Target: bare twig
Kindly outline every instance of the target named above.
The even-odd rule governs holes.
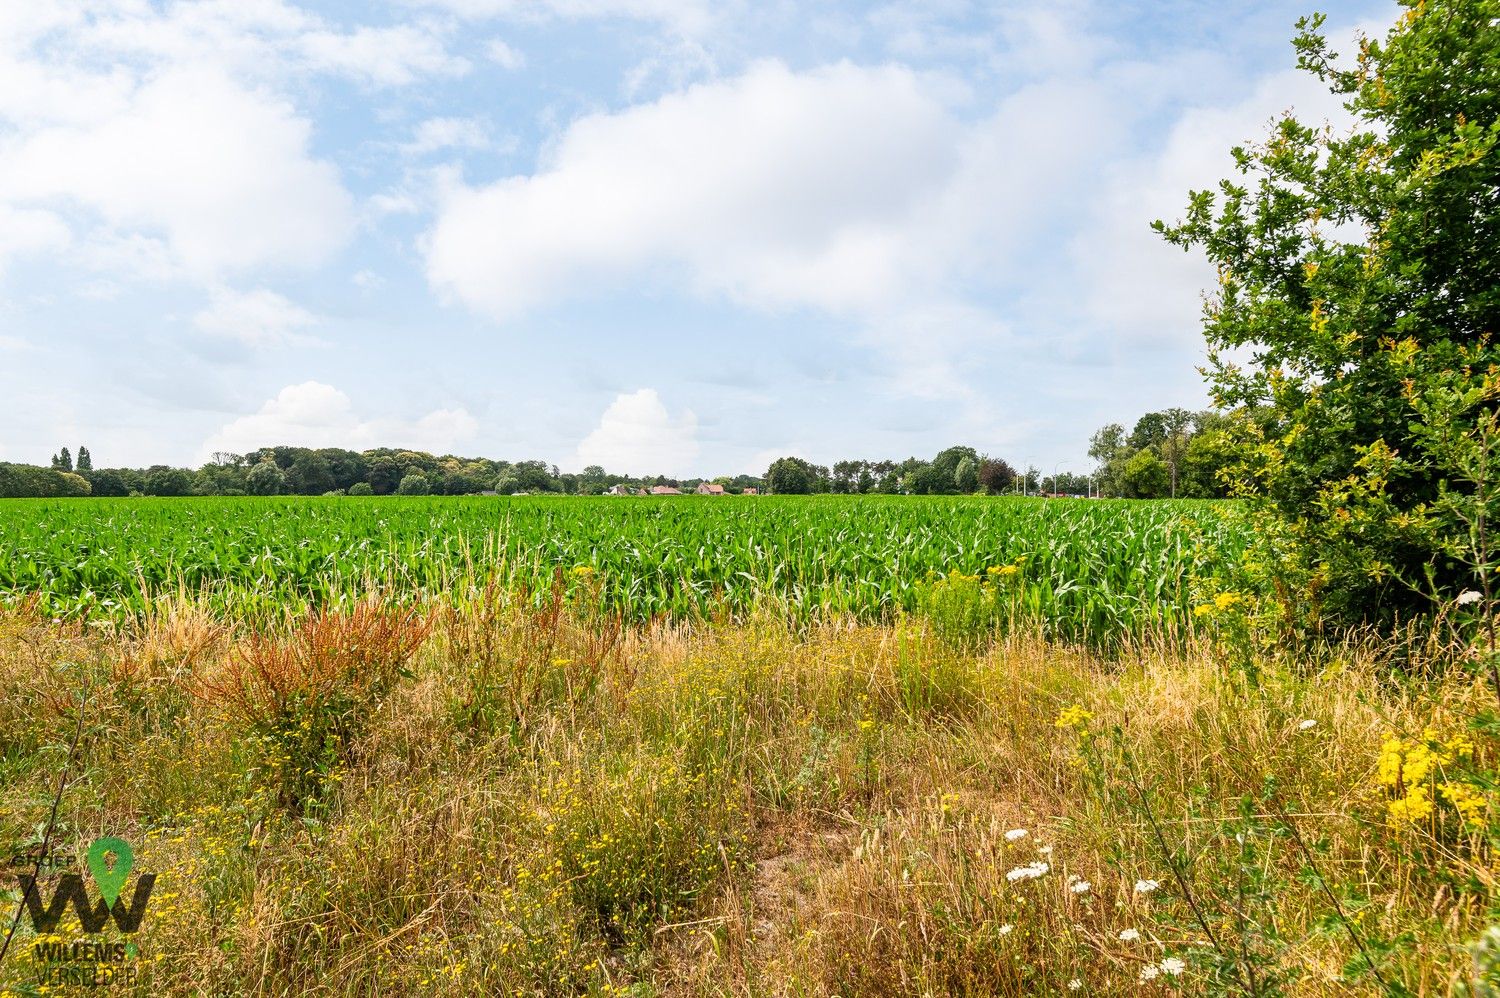
[[[0,948],[0,963],[4,960],[19,925],[22,914],[32,893],[36,891],[42,867],[46,861],[51,845],[51,839],[55,829],[58,810],[69,779],[83,730],[85,715],[84,709],[89,698],[89,686],[85,684],[78,706],[78,717],[65,764],[59,778],[57,789],[54,795],[41,845],[29,883],[23,893]]]

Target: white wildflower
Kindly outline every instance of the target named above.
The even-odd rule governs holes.
[[[998,930],[999,934],[1003,936],[1010,934],[1015,927],[1011,924],[1007,923],[1000,926]]]
[[[1146,965],[1140,969],[1139,980],[1142,982],[1153,980],[1158,976],[1159,972],[1158,968],[1154,965]]]
[[[1049,872],[1050,867],[1046,862],[1036,861],[1024,866],[1014,868],[1006,874],[1007,880],[1012,883],[1039,878]]]
[[[1042,845],[1037,848],[1037,852],[1041,855],[1046,856],[1050,856],[1053,851],[1053,847],[1050,845]]]
[[[1004,835],[1005,840],[1009,842],[1014,842],[1024,838],[1029,834],[1027,830],[1022,828],[1018,828],[1007,831]]]
[[[1184,961],[1177,957],[1167,957],[1160,962],[1159,967],[1162,972],[1172,976],[1177,976],[1183,973],[1186,966]]]
[[[1455,601],[1460,606],[1476,603],[1482,599],[1482,593],[1472,590],[1466,590],[1457,597]]]
[[[1091,888],[1090,882],[1085,880],[1079,880],[1070,885],[1071,892],[1075,894],[1080,895],[1088,893]]]
[[[1121,941],[1130,942],[1138,941],[1141,937],[1140,932],[1134,928],[1128,928],[1121,931],[1118,937]]]
[[[1317,719],[1306,719],[1301,721],[1298,726],[1300,731],[1307,731],[1313,728],[1317,725]]]
[[[1157,890],[1160,886],[1159,881],[1152,879],[1142,879],[1136,881],[1134,888],[1135,893],[1140,894],[1148,894]]]
[[[1084,985],[1081,979],[1077,978],[1073,978],[1068,982],[1067,986],[1070,991],[1077,991],[1082,989]]]

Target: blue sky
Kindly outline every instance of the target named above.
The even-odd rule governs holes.
[[[1309,9],[1289,2],[813,3],[688,0],[54,1],[0,7],[0,460],[43,462],[60,446],[88,445],[98,466],[201,462],[211,453],[282,443],[360,448],[379,445],[687,476],[763,471],[772,456],[902,458],[961,442],[1021,462],[1082,472],[1092,430],[1166,405],[1203,405],[1198,295],[1213,279],[1201,262],[1161,243],[1147,223],[1179,214],[1188,190],[1227,174],[1229,146],[1259,136],[1278,112],[1337,121],[1339,105],[1292,65],[1292,24]],[[1324,3],[1338,47],[1395,19],[1393,3]]]

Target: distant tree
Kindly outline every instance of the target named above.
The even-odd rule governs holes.
[[[975,458],[965,455],[957,464],[954,475],[955,484],[958,492],[962,494],[971,494],[978,491],[979,486],[978,469],[978,464]]]
[[[64,447],[59,453],[53,456],[51,464],[52,469],[65,472],[70,472],[74,470],[72,459],[68,448]]]
[[[1181,462],[1181,474],[1178,495],[1191,498],[1223,498],[1230,494],[1230,482],[1226,476],[1241,460],[1242,440],[1246,439],[1244,430],[1235,428],[1234,419],[1211,412],[1199,414],[1197,430],[1190,438],[1184,450]]]
[[[90,484],[80,476],[53,468],[43,468],[32,466],[0,463],[0,497],[13,498],[50,498],[87,496],[90,492]]]
[[[246,477],[249,470],[238,464],[233,464],[213,462],[203,465],[194,476],[194,494],[203,495],[230,495],[245,494],[248,489]]]
[[[248,472],[246,480],[248,490],[252,495],[268,496],[282,494],[286,488],[286,475],[274,461],[264,461],[257,464]]]
[[[405,473],[404,466],[394,455],[384,454],[368,460],[368,481],[375,495],[385,495],[394,493]]]
[[[304,495],[321,495],[335,488],[336,482],[326,459],[316,452],[304,450],[296,455],[289,466],[285,470],[286,488],[289,493]]]
[[[1099,495],[1119,495],[1120,489],[1117,480],[1118,474],[1123,468],[1123,461],[1128,458],[1130,450],[1123,427],[1117,423],[1110,423],[1098,430],[1091,439],[1088,454],[1096,462],[1095,481]]]
[[[352,496],[371,496],[374,494],[372,488],[368,482],[357,482],[349,487],[347,491],[347,495]]]
[[[408,496],[424,496],[430,494],[431,488],[427,478],[419,472],[414,472],[402,477],[397,490],[397,495]]]
[[[951,475],[935,464],[927,462],[919,462],[903,479],[904,491],[912,494],[923,495],[948,494],[956,489]]]
[[[497,478],[494,484],[494,491],[501,495],[512,495],[521,490],[520,481],[514,473],[508,470],[501,473]]]
[[[931,463],[936,476],[932,479],[935,492],[948,493],[961,490],[957,483],[957,470],[960,463],[966,458],[974,462],[977,470],[979,456],[974,448],[965,446],[953,446],[939,452]]]
[[[1141,449],[1124,462],[1120,484],[1121,494],[1128,498],[1161,498],[1166,496],[1170,487],[1170,476],[1166,464],[1150,449]]]
[[[1007,493],[1013,488],[1017,475],[1015,469],[1002,459],[994,458],[986,458],[979,466],[977,473],[978,484],[989,494],[996,495]]]
[[[1138,419],[1127,440],[1128,444],[1133,451],[1148,448],[1159,448],[1166,440],[1169,432],[1165,413],[1149,411]]]
[[[489,484],[476,473],[472,473],[465,469],[459,468],[445,472],[441,480],[441,493],[447,495],[466,495],[475,494],[486,490]]]
[[[1170,473],[1171,484],[1170,493],[1174,498],[1177,494],[1179,466],[1197,417],[1196,413],[1180,408],[1171,408],[1159,413],[1165,434],[1158,448],[1163,460],[1167,463]]]
[[[91,485],[86,479],[75,473],[63,472],[58,475],[57,487],[54,494],[58,497],[85,497],[91,495]]]
[[[78,450],[76,465],[76,471],[80,473],[85,473],[92,470],[92,465],[91,456],[86,446],[80,446]]]
[[[773,494],[807,494],[812,492],[816,484],[816,471],[810,463],[800,458],[790,456],[777,459],[771,464],[765,476],[768,489]]]
[[[356,484],[367,481],[368,465],[364,457],[359,453],[340,448],[324,448],[313,452],[325,462],[334,483],[334,487],[348,490]]]
[[[833,463],[831,471],[830,491],[836,494],[850,494],[858,491],[858,483],[865,461],[846,460]]]
[[[540,460],[529,460],[515,463],[510,470],[517,482],[517,490],[531,493],[551,491],[557,491],[557,482],[548,465]]]
[[[110,497],[124,497],[129,495],[131,491],[131,485],[127,482],[119,471],[112,469],[104,469],[97,471],[91,471],[87,476],[93,496]]]
[[[144,476],[144,492],[151,496],[170,497],[187,496],[192,494],[193,486],[192,476],[186,470],[157,464],[148,469]]]

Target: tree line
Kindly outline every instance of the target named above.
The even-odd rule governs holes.
[[[1225,420],[1221,415],[1176,409],[1143,415],[1129,434],[1114,423],[1095,433],[1090,453],[1099,464],[1093,475],[1059,471],[1046,475],[1033,466],[1019,470],[1004,458],[983,454],[969,446],[949,446],[931,459],[842,460],[826,467],[792,455],[775,460],[763,476],[743,475],[707,479],[617,475],[595,465],[572,474],[540,460],[506,461],[385,448],[356,451],[340,448],[268,447],[242,454],[219,453],[197,469],[160,465],[95,469],[88,447],[79,447],[76,460],[66,446],[53,456],[49,467],[0,463],[0,497],[256,496],[545,494],[598,495],[622,485],[631,491],[664,485],[691,492],[703,481],[714,481],[730,494],[751,490],[783,494],[905,494],[909,495],[1012,494],[1094,495],[1152,498],[1169,496],[1216,497],[1226,493],[1216,476],[1230,453]]]
[[[665,476],[634,477],[608,473],[599,465],[571,474],[541,460],[505,461],[386,448],[363,450],[274,446],[242,454],[218,453],[197,469],[161,465],[94,469],[88,449],[80,446],[76,462],[66,447],[53,456],[50,467],[0,463],[0,497],[142,496],[339,495],[449,495],[545,493],[586,495],[603,493],[620,484],[633,489],[661,485],[694,489],[702,479],[676,479]],[[730,491],[765,487],[762,479],[742,475],[714,479]]]

